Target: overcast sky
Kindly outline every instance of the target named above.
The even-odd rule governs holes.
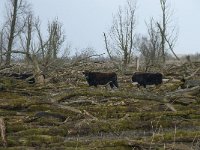
[[[32,4],[35,15],[40,17],[42,21],[43,26],[45,26],[49,20],[53,20],[54,18],[58,17],[59,21],[63,23],[63,26],[68,40],[71,44],[73,49],[77,49],[80,50],[85,48],[90,47],[94,48],[97,52],[106,52],[104,44],[103,33],[108,31],[112,23],[112,17],[117,11],[119,6],[122,6],[126,4],[126,0],[26,0]],[[178,54],[189,54],[200,53],[200,11],[200,0],[168,0],[171,6],[174,11],[173,16],[173,23],[178,27],[179,31],[178,40],[174,51]],[[139,33],[145,34],[146,30],[145,21],[148,21],[152,17],[153,17],[159,20],[161,16],[161,12],[159,4],[159,0],[137,0],[136,18],[137,20],[136,32]],[[1,16],[4,12],[3,7],[6,0],[0,0],[0,11]]]

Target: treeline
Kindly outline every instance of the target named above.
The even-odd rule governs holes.
[[[13,61],[19,60],[23,60],[27,65],[33,65],[34,75],[39,75],[41,72],[40,65],[47,69],[49,64],[58,58],[58,54],[63,47],[65,40],[65,35],[63,27],[61,22],[56,17],[53,21],[49,21],[47,25],[47,35],[44,36],[41,29],[41,21],[39,17],[34,16],[31,5],[28,1],[24,0],[7,0],[6,3],[6,11],[5,15],[6,15],[4,22],[0,28],[0,62],[1,68],[9,67]],[[67,47],[64,48],[67,49]]]
[[[103,33],[105,46],[109,60],[122,72],[126,72],[127,66],[133,62],[137,62],[140,58],[142,61],[146,71],[147,71],[152,67],[161,67],[165,64],[167,59],[172,57],[179,61],[180,59],[176,54],[174,48],[178,38],[177,31],[177,27],[172,25],[173,21],[172,16],[172,11],[167,0],[160,0],[160,8],[161,16],[160,20],[156,20],[153,18],[146,22],[147,31],[147,35],[141,35],[136,32],[136,15],[137,9],[135,1],[128,0],[124,7],[120,7],[113,17],[113,23],[111,26],[109,31]],[[8,67],[13,63],[11,62],[22,60],[25,64],[33,66],[34,74],[40,74],[42,71],[47,70],[56,62],[60,59],[59,53],[62,53],[63,58],[67,58],[64,56],[68,56],[70,47],[67,43],[65,34],[62,23],[56,18],[46,24],[47,35],[43,33],[41,26],[41,22],[40,18],[34,15],[32,6],[27,0],[8,0],[6,3],[5,19],[3,23],[0,27],[0,68]],[[82,52],[72,57],[73,61],[75,57],[79,61],[97,56],[102,58],[102,54],[96,54],[94,50],[87,48]]]

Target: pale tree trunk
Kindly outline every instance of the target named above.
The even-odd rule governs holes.
[[[40,84],[44,84],[45,82],[45,78],[40,69],[37,59],[35,55],[32,55],[33,64],[34,68],[34,72],[36,81],[36,83]]]
[[[27,30],[26,45],[26,51],[28,55],[30,53],[30,49],[32,36],[32,28],[33,24],[32,19],[32,15],[30,14],[27,19]],[[29,61],[27,54],[26,56],[26,60],[29,65],[30,61],[30,59]]]
[[[165,43],[166,29],[166,0],[160,0],[162,11],[162,28],[160,28],[161,32],[160,30],[161,38],[161,43],[162,55],[162,59],[164,65],[166,60],[165,59]]]
[[[35,54],[30,55],[29,53],[25,53],[30,62],[32,62],[32,63],[34,70],[33,69],[35,79],[37,84],[44,84],[45,82],[45,77],[42,73],[41,68],[40,70],[39,64],[37,58]]]
[[[139,71],[140,64],[139,57],[136,57],[136,70]]]

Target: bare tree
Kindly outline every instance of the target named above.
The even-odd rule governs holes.
[[[21,44],[25,52],[26,50],[27,54],[33,54],[37,56],[37,57],[34,58],[40,59],[44,67],[47,69],[47,65],[48,67],[57,57],[58,53],[60,50],[65,40],[65,36],[64,32],[62,28],[62,25],[59,21],[58,23],[58,19],[53,20],[52,22],[48,24],[48,33],[47,38],[45,38],[42,36],[41,27],[41,22],[39,18],[34,19],[32,14],[31,14],[27,16],[26,23],[25,38],[23,37],[21,37]],[[37,36],[35,37],[32,36],[35,35],[36,32]],[[30,51],[31,49],[31,53]]]
[[[130,63],[130,59],[132,54],[133,48],[133,42],[135,26],[136,22],[135,21],[135,16],[136,4],[130,0],[127,1],[127,5],[123,10],[120,6],[117,13],[113,18],[113,24],[109,33],[108,36],[104,32],[104,39],[106,47],[106,49],[111,60],[116,61],[115,57],[116,58],[120,58],[121,59],[122,67],[122,71],[125,71],[128,63]]]
[[[62,45],[65,40],[65,37],[64,32],[62,28],[62,24],[57,20],[59,19],[56,19],[51,22],[53,23],[49,23],[48,29],[49,33],[49,42],[48,47],[49,45],[48,51],[52,51],[52,58],[55,59],[57,58],[57,55]]]
[[[9,0],[7,6],[7,16],[6,24],[7,24],[5,28],[5,32],[8,42],[7,40],[6,58],[5,64],[8,65],[10,65],[11,60],[11,56],[14,44],[14,41],[19,34],[23,31],[25,24],[24,17],[30,9],[28,4],[27,4],[25,0]]]
[[[32,64],[33,68],[33,73],[37,83],[40,83],[39,79],[42,75],[41,76],[42,71],[40,69],[36,54],[35,53],[32,47],[32,40],[33,36],[32,35],[34,31],[33,13],[32,13],[30,5],[24,0],[10,0],[8,4],[7,11],[7,15],[9,18],[7,21],[7,25],[5,28],[5,35],[7,36],[8,42],[6,52],[5,51],[6,57],[6,65],[10,65],[11,61],[11,54],[16,54],[25,55],[26,60]],[[10,12],[9,8],[10,9],[12,10]]]
[[[33,15],[31,11],[27,16],[25,21],[26,21],[25,27],[24,29],[24,33],[19,36],[20,37],[21,45],[22,48],[25,53],[26,51],[25,59],[28,64],[30,63],[30,60],[29,55],[32,53],[31,50],[33,38],[32,34],[34,33],[34,26]]]
[[[160,58],[162,54],[161,49],[161,39],[159,35],[159,31],[157,27],[156,29],[156,25],[153,19],[153,18],[151,19],[149,24],[145,24],[147,25],[148,33],[149,40],[150,44],[149,48],[151,52],[151,53],[150,57],[152,62],[151,63],[151,64],[155,64],[156,61],[158,63]]]
[[[41,50],[41,56],[43,61],[45,57],[45,43],[43,37],[42,36],[41,29],[40,25],[41,27],[41,22],[39,18],[39,17],[35,20],[34,25],[35,28],[37,33],[37,37],[38,41],[39,41],[37,45],[38,45],[39,48],[37,48]]]
[[[41,82],[41,77],[44,77],[41,71],[47,69],[53,62],[57,57],[58,53],[60,50],[64,41],[65,41],[65,36],[62,28],[62,24],[56,19],[52,21],[52,22],[48,24],[48,33],[47,38],[43,38],[40,26],[40,22],[39,18],[35,19],[31,10],[31,8],[25,0],[9,0],[7,7],[7,15],[9,19],[5,23],[6,25],[0,37],[0,53],[5,49],[5,50],[1,56],[5,55],[6,65],[9,65],[11,62],[11,55],[14,56],[14,54],[20,56],[25,56],[25,60],[32,65],[33,69],[33,73],[37,83],[40,83],[44,81],[44,78],[43,78]],[[4,34],[8,41],[2,41]],[[5,43],[7,47],[1,47]],[[43,66],[45,69],[40,68]],[[39,63],[42,62],[42,65]]]
[[[65,36],[63,28],[62,23],[59,22],[57,18],[51,22],[48,23],[48,36],[46,40],[42,35],[41,28],[41,22],[39,18],[39,16],[34,22],[34,27],[37,33],[37,38],[39,42],[38,41],[39,48],[37,49],[41,50],[40,52],[42,56],[43,61],[44,60],[48,58],[49,59],[51,58],[56,59],[58,54],[60,50],[63,45],[62,45],[65,41]]]
[[[44,77],[42,74],[42,72],[39,61],[41,57],[37,57],[40,56],[42,50],[41,47],[45,47],[43,45],[41,46],[40,40],[44,41],[43,40],[41,36],[40,27],[39,22],[40,24],[39,18],[35,19],[32,11],[28,11],[27,14],[24,19],[25,23],[23,30],[23,32],[21,32],[19,36],[20,44],[21,47],[19,49],[21,50],[15,51],[11,51],[14,53],[22,54],[25,56],[25,60],[27,63],[32,65],[33,73],[34,76],[36,80],[36,83],[44,83]],[[36,32],[39,36],[38,37],[34,36]]]
[[[144,63],[145,71],[148,71],[151,67],[160,66],[161,58],[162,58],[161,43],[161,39],[159,31],[156,24],[152,17],[149,24],[146,23],[146,25],[148,30],[148,34],[149,35],[140,37],[138,36],[136,41],[135,44],[136,47],[141,54],[142,58],[144,59]]]
[[[168,5],[167,0],[160,0],[160,2],[162,13],[162,20],[160,24],[158,21],[157,25],[160,31],[161,41],[161,45],[162,55],[163,63],[165,63],[166,51],[166,44],[167,44],[169,48],[176,58],[179,60],[179,59],[175,53],[173,49],[175,45],[177,39],[177,35],[175,26],[173,27],[170,26],[172,16],[172,12],[170,10],[169,3]]]
[[[29,55],[30,52],[31,46],[32,35],[33,29],[33,15],[31,14],[30,13],[27,17],[27,26],[26,24],[27,28],[26,45],[26,51]],[[27,61],[28,61],[27,55],[26,57]]]

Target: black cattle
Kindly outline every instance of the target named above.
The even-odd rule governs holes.
[[[140,85],[145,87],[143,88],[146,88],[146,85],[158,85],[162,83],[162,81],[163,75],[160,73],[145,73],[137,72],[133,74],[132,78],[132,82],[136,82]]]
[[[96,72],[84,71],[83,74],[84,74],[87,81],[89,85],[89,86],[93,86],[97,87],[97,85],[104,85],[109,84],[112,89],[114,86],[118,88],[117,75],[117,74],[113,72],[111,73],[106,73]]]

